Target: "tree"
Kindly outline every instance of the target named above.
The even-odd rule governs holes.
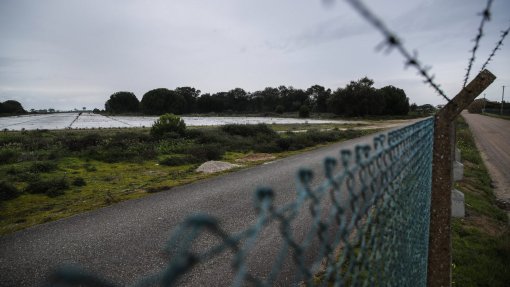
[[[264,90],[257,94],[260,97],[261,101],[261,110],[259,111],[266,112],[272,112],[278,104],[279,100],[279,96],[280,94],[278,89],[269,87],[266,87]]]
[[[302,105],[299,110],[299,117],[302,118],[308,118],[310,114],[310,110],[308,106],[304,105]]]
[[[172,90],[169,90],[165,88],[159,88],[150,91],[145,94],[144,95],[141,102],[141,109],[144,114],[155,115],[159,115],[167,113],[180,114],[184,113],[186,109],[186,101],[182,95]]]
[[[343,89],[339,89],[333,93],[327,103],[331,105],[330,110],[337,114],[343,114],[347,116],[353,116],[376,115],[382,114],[385,105],[383,97],[377,93],[376,89],[372,87],[375,81],[365,77],[356,82],[352,81]]]
[[[331,91],[330,89],[326,89],[322,86],[318,85],[314,85],[309,88],[305,91],[310,99],[311,105],[312,106],[314,111],[321,113],[324,113],[328,111],[328,106],[327,101],[328,99],[331,95]]]
[[[225,98],[225,108],[226,110],[230,110],[238,112],[243,112],[248,110],[250,106],[249,97],[248,99],[248,94],[244,89],[240,88],[235,88],[226,93]]]
[[[161,138],[166,136],[169,137],[182,136],[185,134],[186,126],[183,120],[179,117],[175,115],[171,114],[164,114],[157,119],[152,127],[150,132],[153,137],[157,138]]]
[[[385,86],[377,91],[384,97],[385,103],[385,108],[383,113],[387,115],[407,115],[409,111],[410,106],[409,105],[409,100],[403,90],[390,85],[391,86]]]
[[[139,112],[139,105],[140,105],[139,101],[136,97],[132,92],[121,91],[115,93],[111,95],[109,100],[105,104],[105,108],[106,112],[111,113],[134,113]]]
[[[192,87],[179,87],[175,89],[176,93],[183,97],[186,103],[183,113],[192,113],[197,111],[197,100],[200,95],[201,91],[196,89]]]
[[[0,104],[0,113],[11,114],[21,114],[26,113],[26,112],[22,106],[18,101],[12,100],[8,100]]]

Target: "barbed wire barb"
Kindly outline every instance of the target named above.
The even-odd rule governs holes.
[[[424,82],[429,84],[437,93],[449,102],[450,100],[438,84],[436,84],[429,74],[428,70],[424,68],[418,59],[415,51],[412,53],[407,50],[402,43],[402,41],[398,38],[396,34],[389,30],[387,26],[359,0],[346,0],[357,12],[378,30],[382,33],[385,38],[386,38],[384,42],[390,47],[395,48],[406,60],[404,66],[406,67],[413,66],[418,70],[418,74],[425,78]]]
[[[502,31],[501,30],[501,35],[500,39],[497,43],[495,47],[492,51],[485,63],[483,65],[481,69],[481,71],[484,70],[495,55],[497,50],[501,50],[500,49],[503,44],[503,42],[507,35],[509,34],[510,30],[510,25],[506,30]]]
[[[471,58],[469,59],[467,68],[466,69],[466,73],[464,78],[463,87],[464,88],[467,84],[472,67],[474,62],[476,58],[476,53],[479,47],[479,45],[480,41],[484,34],[483,33],[483,29],[486,22],[491,20],[490,19],[491,14],[490,10],[493,0],[488,0],[486,8],[479,14],[483,17],[478,28],[478,32],[476,36],[473,40],[475,42],[474,47],[470,50],[471,54]]]

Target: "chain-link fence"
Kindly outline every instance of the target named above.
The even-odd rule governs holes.
[[[167,267],[160,273],[139,281],[140,286],[178,286],[181,279],[191,273],[196,265],[228,255],[231,268],[231,278],[225,278],[225,285],[240,286],[304,285],[309,286],[374,286],[425,286],[427,278],[427,263],[431,186],[433,133],[433,119],[430,118],[393,131],[375,136],[371,144],[358,145],[352,150],[342,150],[337,158],[326,158],[324,163],[325,177],[316,188],[311,186],[313,174],[311,170],[303,169],[298,172],[298,187],[296,199],[277,208],[273,204],[274,193],[271,189],[256,190],[254,207],[259,214],[253,225],[238,233],[231,234],[225,231],[214,217],[199,215],[191,216],[175,229],[166,249],[169,258]],[[256,240],[269,229],[274,233],[269,235],[281,238],[278,251],[269,258],[258,258],[268,267],[265,273],[251,271],[250,255],[258,246]],[[76,281],[80,285],[110,286],[105,281],[79,272],[62,269],[51,277],[51,284],[74,285]],[[210,246],[197,247],[193,244],[202,236],[209,236]],[[305,212],[309,226],[297,229]],[[284,269],[290,271],[291,277],[281,278],[280,274]]]

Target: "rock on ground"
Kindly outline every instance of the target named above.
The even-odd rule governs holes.
[[[213,173],[228,170],[237,167],[241,166],[240,165],[228,163],[229,162],[215,161],[207,161],[201,165],[195,170],[198,172],[209,173]]]

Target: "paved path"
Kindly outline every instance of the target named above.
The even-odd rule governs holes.
[[[510,203],[510,120],[506,120],[477,114],[471,114],[463,111],[462,115],[467,121],[474,136],[476,144],[481,153],[492,179],[496,186],[495,191],[497,197]]]
[[[204,212],[218,217],[223,227],[230,232],[238,231],[253,223],[256,217],[253,205],[253,193],[256,187],[262,184],[273,187],[276,192],[276,206],[295,199],[295,177],[298,167],[307,166],[319,172],[314,183],[318,183],[322,177],[323,157],[330,156],[337,157],[341,147],[350,147],[360,142],[371,142],[371,136],[333,145],[266,164],[187,185],[139,199],[122,202],[108,207],[26,229],[0,238],[0,286],[38,286],[52,268],[64,263],[78,264],[88,270],[124,285],[134,283],[139,278],[164,269],[167,258],[162,249],[173,228],[188,215],[197,212]],[[230,284],[230,255],[224,254],[217,259],[197,267],[193,275],[185,278],[183,283],[187,286],[224,286]],[[256,251],[250,255],[250,272],[257,274],[267,274],[272,258],[279,249],[280,236],[275,225],[263,234]],[[278,280],[285,285],[292,281],[295,272],[288,266]],[[303,218],[299,225],[295,226],[294,234],[304,234],[309,219]],[[210,244],[211,238],[206,237],[197,243],[202,246]]]

